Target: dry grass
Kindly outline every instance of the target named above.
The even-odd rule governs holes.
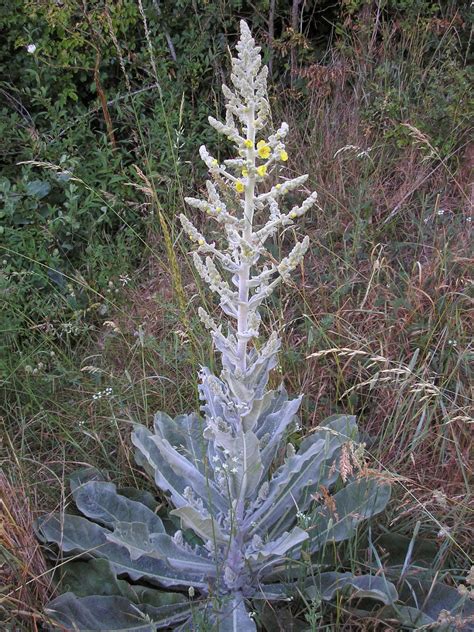
[[[19,629],[14,626],[22,622],[29,626],[30,630],[37,632],[39,623],[44,620],[42,612],[45,603],[52,598],[54,592],[47,564],[39,544],[35,536],[34,525],[35,516],[32,509],[32,502],[21,485],[13,485],[4,474],[0,472],[0,505],[1,509],[0,532],[0,582],[2,586],[0,594],[0,615],[0,619],[6,630]]]

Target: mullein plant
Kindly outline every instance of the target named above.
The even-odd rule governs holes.
[[[287,439],[295,427],[302,396],[290,400],[283,385],[271,391],[268,384],[271,371],[276,368],[280,341],[275,331],[265,343],[259,339],[262,303],[301,263],[309,244],[308,236],[297,242],[289,254],[278,262],[266,251],[265,243],[296,223],[317,201],[315,192],[290,210],[282,210],[285,195],[300,188],[308,176],[275,179],[288,158],[284,142],[289,128],[285,122],[269,137],[264,132],[270,113],[267,91],[267,71],[246,23],[241,21],[241,37],[232,63],[231,88],[222,86],[226,102],[225,123],[209,117],[210,125],[234,144],[234,157],[220,163],[203,145],[199,152],[209,171],[206,199],[186,198],[187,204],[205,213],[228,242],[223,249],[205,237],[183,214],[180,221],[196,248],[192,258],[201,277],[219,297],[224,321],[218,322],[201,308],[200,315],[222,359],[220,376],[203,367],[200,374],[201,414],[179,415],[175,420],[161,412],[155,415],[154,430],[136,425],[132,437],[138,463],[150,474],[173,508],[161,518],[151,494],[116,487],[94,471],[80,472],[72,480],[72,496],[81,515],[63,514],[45,516],[37,524],[42,541],[56,544],[65,556],[77,559],[67,566],[63,584],[69,590],[50,603],[47,611],[54,625],[73,630],[153,630],[172,627],[182,630],[256,631],[260,603],[290,600],[298,594],[317,600],[331,599],[340,590],[377,598],[390,605],[396,598],[395,588],[382,577],[331,572],[315,561],[327,545],[350,539],[360,522],[383,510],[389,500],[390,486],[363,468],[354,468],[360,449],[354,416],[332,416],[300,441],[297,450]]]

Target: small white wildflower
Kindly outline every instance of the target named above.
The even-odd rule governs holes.
[[[438,209],[437,211],[437,215],[440,216],[444,215],[445,211],[444,209]]]
[[[30,54],[34,54],[37,49],[37,48],[36,44],[32,43],[27,46],[27,52]]]
[[[441,539],[443,539],[450,535],[449,534],[451,530],[449,527],[442,527],[438,532],[437,537]]]
[[[195,590],[193,586],[190,586],[188,589],[188,594],[190,598],[193,598],[195,595]]]

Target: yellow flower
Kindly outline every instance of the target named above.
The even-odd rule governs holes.
[[[247,138],[244,142],[244,146],[248,149],[249,149],[253,148],[253,144],[252,140],[248,139]]]
[[[293,212],[290,212],[289,216],[291,219],[295,219],[297,216],[296,212],[292,211]]]
[[[257,144],[257,152],[260,158],[264,159],[268,159],[270,155],[271,151],[270,147],[264,140],[260,140]]]
[[[201,246],[203,246],[205,242],[204,241],[203,239],[199,239],[198,241],[198,245]]]
[[[279,183],[278,184],[277,183],[275,187],[278,191],[280,189],[282,185]]]
[[[218,206],[215,208],[215,212],[218,213],[220,213],[222,209],[220,208],[222,207]]]
[[[245,189],[245,187],[243,183],[239,180],[235,183],[235,188],[238,193],[242,193]]]
[[[244,167],[242,170],[242,176],[247,177],[249,172],[248,173],[248,169]]]
[[[264,165],[258,166],[256,170],[258,175],[262,177],[267,173],[267,167]]]
[[[211,166],[218,166],[218,164],[219,164],[217,159],[212,159],[211,164]]]
[[[286,151],[285,150],[281,150],[283,151],[280,151],[280,160],[285,161],[289,160],[288,159],[288,155]]]

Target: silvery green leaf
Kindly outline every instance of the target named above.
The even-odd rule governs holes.
[[[236,596],[236,597],[227,601],[217,617],[218,628],[219,632],[257,632],[257,627],[250,615],[241,596]]]
[[[252,597],[253,600],[274,601],[290,601],[296,593],[297,584],[277,583],[270,583],[268,584],[259,582]]]
[[[303,454],[301,449],[295,456],[289,458],[275,473],[270,482],[268,495],[264,503],[254,512],[246,517],[244,526],[251,529],[252,533],[269,531],[270,528],[287,514],[291,515],[291,519],[294,523],[295,509],[302,511],[311,501],[310,493],[316,491],[321,484],[327,485],[336,479],[337,473],[331,474],[329,470],[330,463],[341,444],[338,435],[327,432],[322,432],[312,438],[312,443],[308,442],[305,444]]]
[[[103,472],[96,468],[88,466],[75,471],[71,474],[69,479],[70,483],[71,490],[74,491],[77,486],[82,485],[90,481],[109,482],[108,478]]]
[[[129,487],[118,487],[117,492],[118,494],[127,498],[130,500],[135,501],[141,503],[151,510],[155,513],[160,505],[156,498],[153,494],[146,490]]]
[[[201,498],[205,506],[214,511],[227,512],[229,507],[228,501],[223,497],[209,478],[200,473],[196,467],[183,455],[178,452],[167,440],[157,435],[153,435],[149,438],[157,447],[161,455],[161,461],[157,462],[157,469],[162,467],[163,461],[166,462],[176,475],[183,481],[187,483],[186,487],[191,486],[196,494]]]
[[[267,392],[262,400],[264,406],[258,418],[258,423],[255,429],[257,435],[260,439],[265,435],[272,435],[277,424],[277,419],[271,416],[272,414],[283,406],[288,399],[288,395],[283,384],[281,384],[277,390]]]
[[[73,496],[79,510],[87,517],[112,528],[118,522],[126,523],[130,522],[143,523],[150,533],[164,533],[164,527],[160,518],[151,510],[140,502],[131,500],[118,494],[115,485],[111,483],[95,481],[90,481],[83,484],[78,484],[73,491]]]
[[[139,522],[117,522],[114,526],[114,530],[106,535],[106,539],[110,542],[124,547],[128,550],[131,560],[134,561],[146,555],[154,557],[160,557],[154,554],[154,547],[150,540],[150,534],[146,524]]]
[[[225,369],[221,372],[222,377],[228,385],[233,397],[238,401],[243,402],[248,402],[252,400],[254,394],[254,390],[251,386],[247,387],[244,381],[240,378],[235,377],[233,373]]]
[[[350,440],[357,442],[359,437],[356,422],[356,417],[351,415],[332,415],[324,420],[321,424],[302,441],[300,445],[300,451],[304,451],[319,438],[327,435],[328,433],[338,438],[340,445]]]
[[[86,632],[99,631],[114,632],[120,630],[131,632],[151,632],[172,626],[189,617],[191,613],[191,607],[189,603],[167,605],[156,607],[145,604],[135,605],[125,598],[120,596],[114,596],[96,595],[84,597],[76,597],[73,593],[69,592],[60,596],[49,603],[46,612],[61,629],[74,630]]]
[[[464,627],[445,626],[445,628],[450,630],[459,629],[467,632],[470,628],[468,623],[474,621],[474,601],[467,595],[463,597],[456,588],[441,582],[436,582],[416,577],[407,577],[404,581],[400,591],[401,600],[408,606],[418,609],[422,612],[423,617],[429,617],[436,622],[442,610],[448,611],[454,615],[459,615],[459,619],[465,620]]]
[[[290,532],[286,532],[276,539],[265,543],[262,547],[257,550],[247,553],[246,558],[249,562],[253,562],[259,564],[266,562],[272,558],[284,557],[287,552],[308,539],[308,533],[299,527],[294,527]]]
[[[275,457],[285,432],[294,419],[301,403],[301,396],[297,399],[286,401],[281,408],[270,414],[266,418],[266,425],[272,428],[269,441],[263,450],[261,458],[264,470],[267,471]]]
[[[239,420],[237,413],[230,410],[228,405],[229,401],[228,389],[224,383],[215,376],[212,375],[208,369],[204,367],[201,372],[201,382],[199,386],[200,398],[203,402],[202,410],[205,414],[206,418],[223,419],[233,427],[236,428]]]
[[[308,529],[311,540],[310,549],[314,553],[330,541],[337,542],[350,538],[354,533],[357,525],[361,522],[382,511],[386,506],[390,498],[391,490],[390,485],[373,477],[369,478],[365,477],[352,482],[332,496],[334,503],[334,509],[325,506],[315,510],[311,525]]]
[[[55,514],[39,518],[37,529],[43,541],[57,544],[65,554],[81,554],[86,557],[100,557],[109,561],[114,574],[126,574],[134,581],[142,578],[165,587],[193,586],[204,591],[208,589],[208,582],[203,576],[172,569],[163,561],[155,558],[144,556],[136,560],[132,560],[126,548],[108,541],[106,536],[111,532],[105,528],[79,516],[65,514],[61,516]]]
[[[196,487],[203,491],[202,502],[209,507],[209,500],[215,501],[214,507],[226,508],[227,502],[217,490],[212,480],[204,478],[191,463],[187,462],[184,457],[172,449],[167,453],[164,440],[141,426],[136,426],[132,435],[132,441],[148,464],[152,467],[156,483],[161,490],[170,493],[172,502],[175,507],[181,507],[189,505],[185,491],[191,483],[196,491]],[[189,473],[184,476],[184,472]]]
[[[205,474],[205,458],[207,446],[203,437],[204,423],[201,417],[197,414],[179,415],[174,419],[162,412],[158,412],[155,416],[154,421],[155,433],[159,434],[179,451],[183,453],[194,466],[203,474]]]
[[[97,558],[86,561],[70,561],[65,564],[61,579],[61,587],[67,592],[72,592],[79,597],[95,595],[112,595],[121,596],[136,604],[143,603],[157,607],[165,605],[188,603],[188,598],[176,592],[167,592],[135,584],[133,585],[122,579],[117,579],[111,568],[110,563],[104,559]]]
[[[454,628],[444,625],[438,624],[436,620],[416,608],[397,604],[383,608],[378,614],[379,620],[388,620],[400,622],[407,630],[436,630],[436,632],[454,632]]]
[[[189,506],[187,506],[178,508],[171,511],[170,514],[180,518],[184,527],[191,529],[204,540],[222,544],[227,543],[228,539],[222,532],[216,520],[212,516],[206,517],[194,508]]]
[[[234,433],[232,432],[232,428],[221,419],[208,418],[207,422],[208,424],[204,432],[204,436],[208,441],[208,454],[211,466],[214,466],[214,462],[212,458],[216,452],[215,448],[220,448],[227,451],[232,454],[235,454],[237,449],[236,444],[237,440]]]
[[[132,562],[144,556],[156,558],[165,561],[174,568],[199,575],[205,573],[208,578],[214,576],[216,570],[215,563],[207,558],[205,551],[201,546],[201,555],[184,546],[178,546],[172,537],[167,534],[149,534],[146,526],[142,523],[117,523],[113,532],[106,535],[108,541],[128,549]]]
[[[323,572],[316,575],[308,580],[305,587],[304,592],[310,599],[319,598],[328,601],[332,600],[338,591],[348,591],[351,597],[358,598],[368,598],[380,601],[387,605],[393,604],[398,598],[398,594],[395,586],[384,577],[367,575],[355,576],[351,573]]]
[[[280,395],[277,391],[268,391],[260,398],[254,398],[249,411],[242,415],[242,427],[244,431],[253,430],[259,437],[263,436],[259,431],[265,417],[269,412],[273,403]]]
[[[132,442],[137,449],[136,460],[142,467],[146,466],[147,471],[151,471],[157,485],[162,491],[170,493],[172,501],[175,506],[186,506],[188,502],[184,495],[184,491],[187,486],[187,481],[183,481],[181,477],[178,477],[167,463],[162,461],[161,455],[155,444],[151,441],[152,434],[149,430],[142,426],[136,426],[131,436]]]
[[[236,438],[236,448],[238,456],[238,461],[236,465],[237,472],[236,477],[236,487],[238,496],[246,497],[254,494],[262,474],[262,465],[260,457],[260,444],[255,434],[250,431],[245,433],[241,431]]]
[[[215,576],[216,570],[215,561],[208,558],[205,549],[202,547],[195,546],[192,552],[189,546],[185,549],[185,545],[179,546],[173,538],[166,534],[157,534],[151,536],[152,543],[160,558],[165,559],[170,566],[179,570],[190,571],[196,573],[205,573],[209,577]]]

